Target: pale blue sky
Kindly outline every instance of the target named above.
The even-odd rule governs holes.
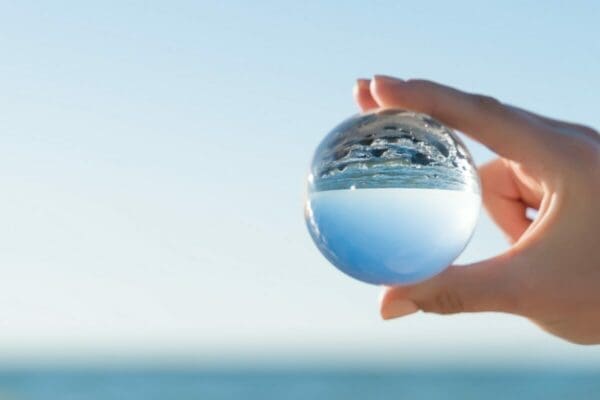
[[[332,126],[356,111],[350,94],[354,79],[378,73],[433,79],[468,90],[490,94],[535,111],[600,127],[600,27],[600,8],[596,2],[427,2],[418,1],[280,2],[202,1],[177,2],[0,2],[0,287],[0,357],[11,358],[134,355],[190,356],[202,359],[275,358],[293,355],[380,360],[448,359],[459,357],[554,359],[600,362],[599,350],[572,346],[543,334],[523,319],[495,314],[451,317],[420,315],[384,324],[377,315],[378,289],[349,279],[332,268],[311,243],[302,218],[304,178],[313,149]],[[479,229],[461,261],[471,261],[497,253],[507,246],[484,214]],[[494,155],[469,140],[468,144],[479,164]]]

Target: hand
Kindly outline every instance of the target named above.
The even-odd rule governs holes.
[[[509,251],[490,259],[460,267],[453,266],[431,279],[417,285],[387,288],[381,299],[381,314],[385,320],[421,311],[445,314],[487,311],[507,312],[527,317],[546,331],[570,341],[583,344],[600,343],[600,135],[591,128],[547,118],[501,103],[491,97],[469,94],[428,81],[418,80],[405,81],[378,75],[373,80],[359,80],[355,88],[355,98],[362,110],[377,108],[400,108],[425,113],[479,141],[498,154],[499,158],[479,168],[484,204],[490,215],[513,243]],[[527,219],[527,207],[539,210],[534,221]]]

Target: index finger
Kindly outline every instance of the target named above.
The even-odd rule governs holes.
[[[524,114],[518,113],[490,97],[470,94],[432,82],[423,80],[404,81],[386,76],[375,76],[371,82],[370,90],[373,97],[382,108],[398,107],[427,114],[481,142],[500,155],[518,161],[532,161],[532,155],[545,151],[551,132],[544,130],[545,126]]]

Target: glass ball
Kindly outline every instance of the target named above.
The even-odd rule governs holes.
[[[324,256],[341,271],[359,280],[372,284],[395,285],[411,284],[428,279],[442,271],[458,257],[471,237],[479,215],[481,203],[480,186],[476,168],[465,146],[453,131],[427,115],[407,111],[386,109],[354,116],[346,120],[332,130],[319,145],[313,158],[308,178],[305,217],[308,229],[315,243]]]

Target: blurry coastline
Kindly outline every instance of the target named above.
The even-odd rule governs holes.
[[[127,366],[60,365],[0,367],[0,399],[130,399],[232,399],[380,399],[389,398],[424,399],[482,399],[493,400],[542,398],[546,400],[570,398],[589,399],[600,393],[600,370],[588,367],[565,368],[558,365],[539,368],[513,366],[487,367],[458,365],[441,367],[431,366],[388,366],[384,368],[367,368],[356,365],[322,367],[316,364],[298,367],[271,365],[237,367],[185,365],[149,366],[131,364]]]

